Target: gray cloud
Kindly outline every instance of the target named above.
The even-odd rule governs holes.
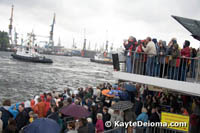
[[[142,31],[151,31],[157,35],[159,35],[159,33],[164,36],[168,36],[172,34],[177,33],[177,35],[183,34],[189,36],[190,34],[174,20],[170,15],[176,15],[185,17],[194,18],[198,19],[200,10],[199,6],[200,2],[199,0],[170,0],[166,1],[162,0],[153,0],[149,1],[141,0],[56,0],[0,0],[0,6],[6,7],[10,13],[10,8],[13,3],[15,6],[15,13],[17,20],[16,21],[31,23],[32,22],[41,26],[46,26],[46,28],[50,29],[49,25],[52,23],[53,15],[54,11],[56,14],[56,29],[62,30],[64,32],[72,33],[74,34],[82,32],[83,28],[87,28],[87,36],[93,35],[94,37],[100,30],[104,31],[109,28],[113,29],[114,33],[109,34],[116,34],[112,36],[118,37],[127,31],[122,28],[133,27],[138,27],[130,24],[140,24]],[[8,15],[3,18],[7,19]],[[116,31],[118,30],[124,30],[122,31]],[[139,31],[133,31],[136,32],[141,32]]]

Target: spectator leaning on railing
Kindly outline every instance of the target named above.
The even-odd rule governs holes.
[[[124,40],[125,54],[124,55],[126,56],[126,60],[127,72],[131,73],[132,71],[132,65],[133,61],[132,63],[133,59],[133,50],[134,52],[137,46],[137,42],[135,37],[131,36],[130,36],[127,42],[127,40]]]
[[[173,44],[172,47],[172,49],[170,53],[169,59],[169,63],[168,78],[171,79],[178,80],[178,73],[180,64],[180,60],[179,55],[180,57],[180,52],[178,48],[178,44]]]
[[[181,64],[181,70],[180,74],[181,72],[180,79],[182,81],[186,81],[187,72],[189,60],[185,58],[190,57],[190,50],[189,45],[190,47],[190,42],[187,40],[185,40],[183,48],[181,51],[181,57],[182,55]]]
[[[147,56],[146,70],[146,74],[150,76],[153,76],[153,69],[154,61],[156,53],[156,47],[153,41],[152,42],[150,37],[147,37],[146,42],[146,47],[143,46],[142,48],[145,53],[146,53],[148,57]]]
[[[157,54],[158,52],[158,67],[159,65],[158,69],[160,69],[158,71],[159,77],[162,77],[163,73],[163,71],[165,75],[165,69],[164,71],[165,68],[164,69],[165,61],[165,57],[167,53],[166,41],[159,40],[158,45]]]

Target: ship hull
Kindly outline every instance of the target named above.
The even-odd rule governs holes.
[[[31,57],[23,56],[15,54],[10,55],[15,59],[28,62],[41,63],[52,63],[54,62],[50,59],[43,57],[44,58],[36,57]]]
[[[92,62],[103,64],[107,64],[112,65],[114,63],[112,61],[108,61],[100,60],[96,60],[92,58],[89,60]]]

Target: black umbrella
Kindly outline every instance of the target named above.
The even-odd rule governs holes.
[[[111,109],[116,110],[122,110],[123,111],[129,109],[133,107],[133,103],[132,103],[129,101],[120,101],[116,103],[111,106]]]

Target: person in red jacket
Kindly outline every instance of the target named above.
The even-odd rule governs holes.
[[[126,66],[127,68],[126,69],[128,73],[132,73],[132,69],[133,65],[132,66],[133,60],[133,55],[135,50],[137,46],[137,41],[135,37],[131,36],[130,36],[128,40],[124,40],[124,45],[125,51],[124,55],[126,56]]]
[[[181,55],[182,57],[181,61],[181,65],[180,80],[182,81],[186,81],[187,72],[188,66],[188,61],[190,60],[186,59],[190,57],[190,50],[189,45],[190,47],[190,42],[187,40],[185,40],[183,48],[181,51]]]

